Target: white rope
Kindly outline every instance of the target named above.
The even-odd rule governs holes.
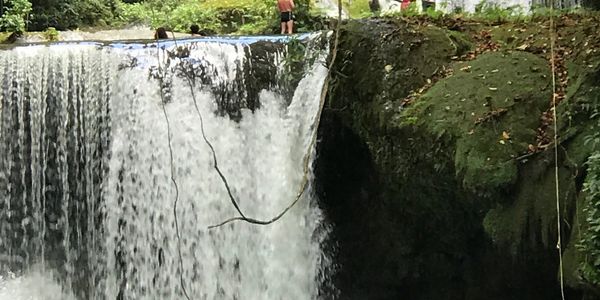
[[[556,83],[556,65],[555,58],[556,60],[555,47],[555,37],[556,31],[554,19],[554,1],[551,1],[550,31],[551,47],[552,88],[552,101],[553,111],[554,133],[554,141],[555,145],[554,150],[555,172],[555,189],[557,220],[557,248],[559,259],[559,276],[561,295],[561,299],[565,300],[564,285],[564,273],[562,253],[561,220],[560,190],[559,185],[558,145],[558,136],[557,99],[558,97]]]

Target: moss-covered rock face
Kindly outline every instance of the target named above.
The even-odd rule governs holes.
[[[557,278],[558,258],[556,249],[557,221],[554,173],[554,143],[540,146],[540,139],[554,134],[547,118],[551,116],[552,86],[550,66],[545,48],[548,41],[531,33],[544,31],[543,24],[508,24],[504,27],[467,29],[459,33],[430,25],[411,25],[398,21],[351,21],[344,25],[327,108],[324,113],[316,167],[317,189],[323,207],[332,224],[332,239],[328,245],[338,266],[338,272],[332,279],[342,299],[551,299],[560,294]],[[559,105],[559,181],[565,273],[570,299],[595,299],[577,272],[584,258],[577,250],[578,230],[574,224],[581,221],[583,166],[593,149],[584,140],[595,130],[597,121],[589,119],[600,100],[598,87],[598,58],[582,46],[591,41],[579,35],[579,30],[564,26],[560,40],[570,40],[575,34],[582,48],[571,51],[560,47],[561,53],[572,52],[567,61],[569,81],[566,87],[566,99]],[[484,42],[499,50],[481,54],[481,32],[491,32]],[[472,49],[476,55],[462,56]]]
[[[408,107],[401,115],[400,125],[424,127],[432,136],[446,137],[456,144],[454,160],[457,178],[461,178],[464,188],[476,191],[487,192],[492,191],[496,193],[508,188],[517,181],[517,158],[529,145],[535,143],[536,130],[539,125],[539,116],[547,107],[548,100],[551,96],[550,71],[546,61],[528,53],[518,52],[484,54],[472,62],[455,64],[455,74],[439,82],[434,86],[413,105]]]

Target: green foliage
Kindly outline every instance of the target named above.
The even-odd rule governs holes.
[[[120,3],[117,6],[118,21],[122,23],[126,23],[135,25],[140,24],[145,24],[151,22],[151,13],[147,6],[141,3],[126,4]]]
[[[264,32],[277,18],[275,7],[272,1],[264,0],[247,0],[233,1],[207,0],[203,1],[191,0],[176,1],[172,0],[162,1],[151,0],[140,3],[129,4],[121,3],[117,5],[120,24],[149,24],[153,27],[165,26],[176,31],[188,31],[190,25],[197,24],[202,30],[221,33],[229,33],[238,31],[246,33],[257,33]]]
[[[172,11],[171,16],[162,15],[159,17],[153,20],[152,25],[155,27],[165,25],[173,29],[173,30],[187,32],[192,24],[198,25],[202,30],[221,31],[225,25],[219,18],[221,12],[214,8],[210,7],[204,7],[196,3],[191,2],[177,7]]]
[[[583,6],[589,8],[597,10],[600,10],[600,1],[594,0],[583,0]]]
[[[582,271],[584,279],[594,285],[600,285],[600,152],[597,152],[589,158],[587,163],[588,167],[588,174],[584,186],[584,190],[587,194],[588,199],[588,204],[584,211],[588,228],[583,234],[579,247],[581,251],[585,254],[586,258],[582,267]]]
[[[523,16],[523,11],[521,7],[517,5],[504,8],[498,4],[489,0],[483,0],[475,6],[475,11],[474,16],[476,19],[480,19],[497,22],[505,22],[513,18],[518,18]]]
[[[402,14],[406,16],[412,16],[417,15],[419,14],[419,10],[418,6],[416,2],[412,2],[407,8],[402,11]]]
[[[101,26],[110,25],[114,19],[116,8],[119,0],[104,0],[100,1],[96,0],[32,0],[33,16],[29,30],[44,30],[49,27],[54,27],[60,30],[77,28],[83,26]]]
[[[26,31],[28,17],[32,9],[32,4],[27,0],[10,0],[8,2],[9,6],[5,8],[5,12],[0,19],[0,26],[4,28],[5,30],[13,32],[18,32],[20,33]]]
[[[353,0],[355,1],[344,0],[343,2],[343,6],[346,10],[351,18],[363,18],[373,16],[373,14],[370,9],[368,2],[370,1],[366,0],[363,1],[359,0]]]
[[[404,16],[409,16],[407,17],[415,16],[419,15],[419,10],[416,2],[412,2],[407,8],[400,11],[400,14]]]
[[[119,24],[148,24],[155,28],[163,26],[176,31],[187,32],[191,24],[196,24],[204,31],[220,33],[264,34],[277,32],[279,27],[279,19],[275,1],[268,0],[206,0],[202,1],[194,0],[167,0],[163,1],[153,0],[148,0],[143,2],[130,4],[121,2],[117,3],[117,10]],[[299,31],[303,31],[311,21],[309,0],[295,1],[296,7],[294,12],[295,18],[295,28]]]
[[[433,7],[428,7],[424,12],[426,16],[427,16],[433,19],[439,19],[443,17],[445,15],[443,11],[441,10],[437,10]]]
[[[303,74],[302,70],[304,66],[305,57],[306,51],[306,47],[301,41],[296,38],[291,38],[287,44],[287,54],[283,61],[284,68],[283,77],[284,82],[291,83],[295,81],[299,81]]]
[[[59,36],[59,32],[53,27],[48,27],[43,33],[46,40],[49,41],[58,41]]]
[[[399,10],[388,11],[381,14],[382,16],[389,17],[412,17],[420,15],[420,13],[417,5],[416,2],[412,2],[407,8]]]
[[[549,7],[541,5],[535,5],[531,7],[531,15],[532,19],[541,19],[548,18],[551,16],[557,17],[558,16],[564,12],[559,9],[552,9]]]
[[[266,28],[270,27],[267,21],[268,20],[259,20],[251,23],[247,23],[242,25],[238,28],[237,33],[241,34],[250,35],[260,34],[265,32]]]

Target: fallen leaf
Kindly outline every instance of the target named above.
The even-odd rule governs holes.
[[[465,71],[466,72],[470,71],[471,67],[469,64],[468,66],[466,66],[460,69],[461,71]]]
[[[522,45],[517,47],[516,49],[518,50],[525,51],[529,46],[530,45],[524,44]]]
[[[503,145],[505,145],[505,141],[504,140],[500,140],[499,143]]]
[[[385,68],[384,68],[387,73],[391,72],[393,70],[393,66],[391,65],[386,65]]]
[[[505,141],[506,140],[510,139],[510,136],[508,132],[504,131],[502,133],[502,137]]]

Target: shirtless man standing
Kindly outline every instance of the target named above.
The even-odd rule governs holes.
[[[278,0],[278,8],[280,12],[281,20],[281,34],[286,34],[284,33],[293,34],[293,17],[292,12],[295,6],[293,0]]]

